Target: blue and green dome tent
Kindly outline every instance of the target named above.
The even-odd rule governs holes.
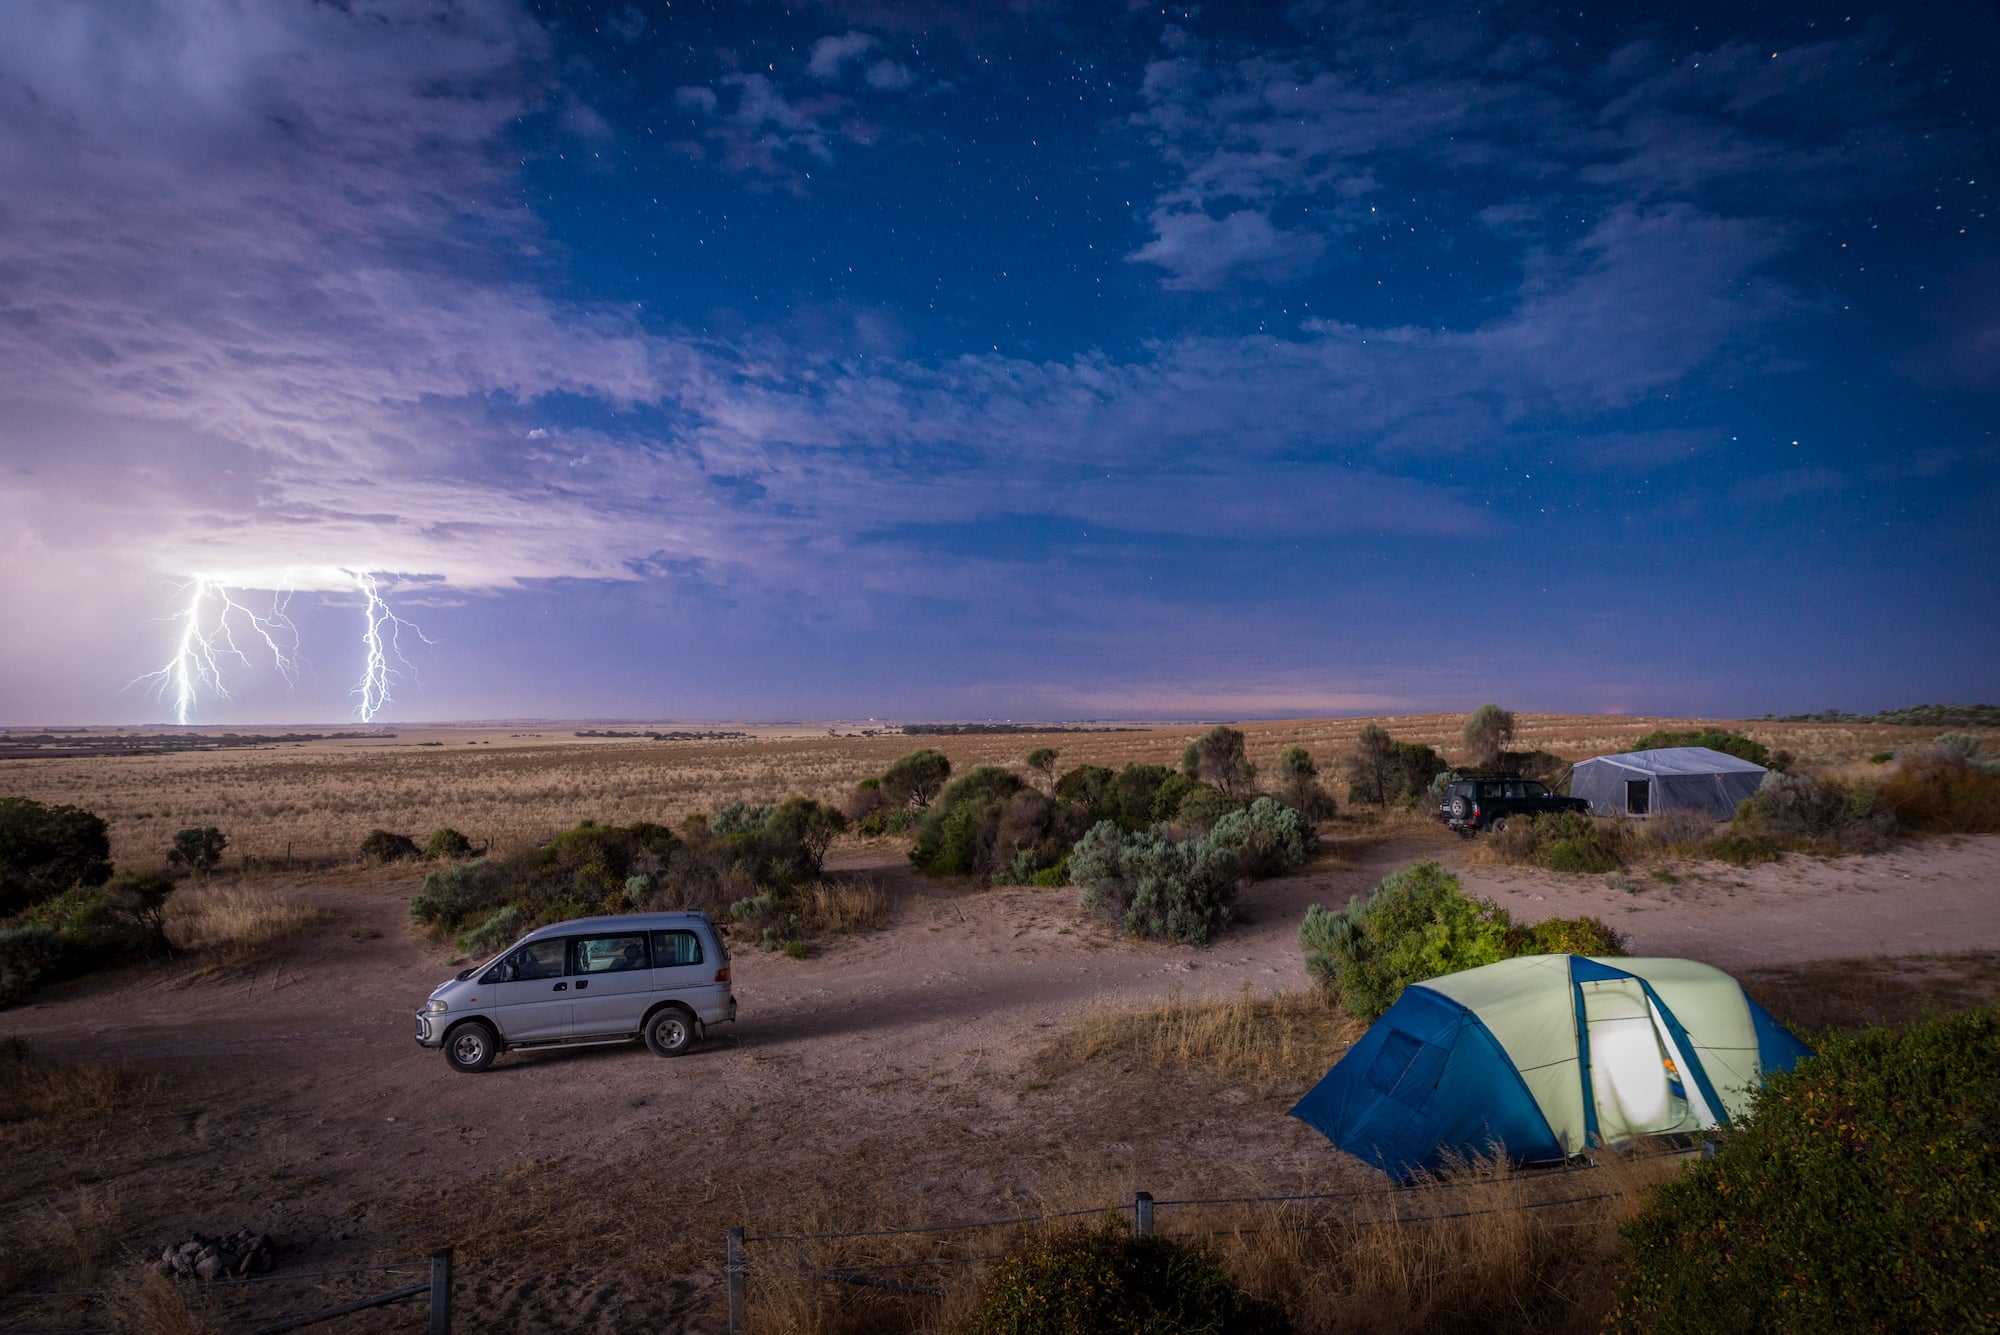
[[[1741,1116],[1769,1071],[1789,1069],[1810,1051],[1717,968],[1684,959],[1521,956],[1413,985],[1291,1111],[1339,1147],[1399,1178],[1439,1169],[1450,1156],[1499,1153],[1520,1164],[1559,1162],[1592,1146],[1620,1144],[1639,1136],[1706,1130]]]

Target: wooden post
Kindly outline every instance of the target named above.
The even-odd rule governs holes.
[[[728,1316],[728,1329],[731,1335],[740,1335],[743,1329],[745,1300],[744,1263],[744,1245],[745,1229],[740,1226],[728,1229],[726,1237],[726,1281]]]
[[[452,1248],[446,1247],[433,1252],[431,1261],[429,1335],[450,1335],[452,1324],[452,1295],[453,1255]]]
[[[1154,1198],[1148,1191],[1137,1191],[1134,1198],[1134,1224],[1136,1234],[1140,1236],[1151,1236],[1154,1231]]]

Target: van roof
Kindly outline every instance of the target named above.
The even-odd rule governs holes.
[[[608,928],[636,931],[687,925],[693,922],[711,925],[707,914],[697,911],[669,911],[631,914],[593,916],[563,921],[537,928],[521,940],[533,940],[552,935],[566,935],[581,930]]]

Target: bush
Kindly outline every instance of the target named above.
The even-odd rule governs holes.
[[[1228,812],[1216,820],[1208,835],[1212,846],[1233,853],[1244,876],[1260,880],[1302,866],[1309,858],[1317,836],[1298,811],[1271,798],[1262,796],[1245,809]]]
[[[164,908],[176,882],[161,872],[120,873],[100,887],[77,885],[18,917],[17,925],[46,927],[58,933],[64,947],[58,970],[61,976],[72,976],[168,952],[163,928]]]
[[[1345,767],[1350,781],[1347,800],[1381,805],[1414,800],[1427,793],[1435,777],[1449,768],[1431,747],[1421,744],[1396,742],[1381,726],[1372,723],[1363,727],[1357,739],[1355,752],[1348,757]]]
[[[761,833],[776,809],[770,805],[754,805],[739,801],[723,806],[710,823],[708,832],[718,838]]]
[[[1625,1331],[1814,1332],[1840,1330],[1955,1331],[1992,1328],[2000,1285],[2000,1249],[1993,1240],[2000,1214],[2000,1139],[1994,1131],[2000,1101],[2000,1011],[1986,1008],[1930,1020],[1900,1033],[1877,1029],[1827,1039],[1821,1052],[1790,1073],[1774,1074],[1717,1157],[1692,1161],[1678,1177],[1653,1189],[1642,1212],[1623,1228],[1627,1266],[1606,1328]]]
[[[1778,861],[1781,851],[1779,843],[1768,836],[1742,833],[1733,831],[1711,837],[1700,845],[1697,851],[1699,855],[1743,867]]]
[[[1302,747],[1295,746],[1283,750],[1278,757],[1279,784],[1278,795],[1288,805],[1294,808],[1309,822],[1316,823],[1336,814],[1336,803],[1321,783],[1318,767],[1309,752]]]
[[[1326,996],[1359,1019],[1372,1023],[1388,1010],[1410,984],[1522,954],[1547,953],[1622,955],[1624,941],[1604,923],[1588,918],[1551,921],[1531,928],[1516,928],[1507,912],[1490,902],[1464,893],[1460,880],[1433,861],[1407,866],[1383,880],[1367,899],[1353,899],[1345,910],[1331,911],[1317,905],[1310,907],[1299,933],[1308,973]]]
[[[1632,836],[1623,824],[1597,821],[1583,812],[1560,812],[1509,819],[1506,829],[1491,836],[1486,847],[1508,862],[1536,865],[1552,871],[1599,874],[1624,868],[1624,851]]]
[[[1655,814],[1638,825],[1638,839],[1649,848],[1691,855],[1699,854],[1703,845],[1714,833],[1716,822],[1704,812],[1686,809],[1672,809]]]
[[[625,890],[634,875],[668,876],[683,845],[671,830],[644,821],[625,827],[598,825],[587,820],[540,847],[470,863],[458,863],[429,872],[409,905],[413,919],[451,937],[483,924],[505,906],[518,910],[522,929],[591,912],[616,913],[631,909]],[[709,891],[662,907],[720,907],[718,877],[706,864],[679,868],[687,878]],[[758,835],[712,841],[719,849],[735,851],[749,845],[760,868],[773,862]]]
[[[429,860],[445,860],[458,861],[470,859],[476,854],[471,840],[464,834],[451,827],[445,827],[432,832],[423,850],[423,856]]]
[[[1205,783],[1195,782],[1184,794],[1174,814],[1172,822],[1196,831],[1207,831],[1224,816],[1239,809],[1239,803],[1217,788]]]
[[[1733,824],[1736,830],[1747,835],[1762,835],[1786,845],[1829,845],[1859,851],[1878,851],[1894,841],[1898,818],[1876,788],[1865,783],[1849,786],[1837,780],[1774,772],[1767,775],[1759,791],[1739,805]]]
[[[92,886],[104,884],[112,873],[106,822],[92,812],[67,804],[51,807],[24,797],[0,798],[0,918],[10,916],[77,884]]]
[[[522,914],[518,908],[510,904],[501,908],[470,930],[460,935],[456,942],[458,948],[468,954],[484,958],[497,953],[522,935]]]
[[[1628,752],[1677,747],[1701,747],[1727,754],[1767,768],[1782,769],[1783,765],[1766,746],[1730,729],[1710,728],[1681,731],[1663,730],[1647,734],[1636,741],[1628,748]]]
[[[1499,759],[1505,744],[1515,735],[1516,723],[1514,713],[1487,702],[1470,714],[1462,728],[1462,739],[1476,768],[1490,766]]]
[[[1104,820],[1077,842],[1069,858],[1070,877],[1080,888],[1080,907],[1103,915],[1137,936],[1200,946],[1226,924],[1241,875],[1235,856],[1202,837],[1178,840],[1154,831],[1131,833],[1123,831],[1113,822]]]
[[[935,749],[925,748],[902,757],[889,767],[880,778],[880,793],[885,804],[891,808],[915,807],[920,810],[925,809],[940,792],[950,777],[952,768],[949,759]]]
[[[909,858],[928,875],[978,875],[990,877],[996,869],[1013,866],[1015,849],[1001,849],[999,829],[1003,809],[1019,794],[1046,803],[1038,794],[1025,794],[1026,784],[1012,772],[996,766],[979,766],[947,784],[924,816]]]
[[[414,859],[420,855],[420,851],[412,837],[377,828],[371,831],[365,838],[361,846],[362,856],[384,863]]]
[[[18,926],[0,929],[0,1005],[10,1004],[20,999],[40,983],[51,979],[60,971],[65,955],[65,946],[61,936],[55,929],[44,926]]]
[[[1904,828],[1928,833],[2000,833],[2000,775],[1974,765],[1966,754],[1933,747],[1907,757],[1882,784],[1879,791],[1883,801]]]
[[[1230,797],[1249,790],[1254,782],[1256,770],[1246,756],[1246,737],[1241,731],[1223,725],[1219,725],[1187,744],[1182,757],[1181,771],[1189,777],[1212,784]]]
[[[1290,1329],[1279,1309],[1244,1295],[1214,1259],[1169,1237],[1135,1235],[1118,1226],[1108,1225],[1092,1231],[1072,1230],[1032,1239],[995,1263],[982,1299],[964,1328],[968,1335],[1277,1335]]]
[[[166,855],[167,862],[174,866],[184,866],[197,875],[206,875],[217,867],[228,844],[228,839],[216,826],[183,829],[177,832]]]
[[[783,865],[779,876],[786,880],[818,878],[821,874],[825,855],[832,841],[848,827],[840,810],[795,794],[772,809],[763,829],[765,839]]]

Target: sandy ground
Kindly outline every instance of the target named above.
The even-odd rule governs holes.
[[[85,1178],[126,1197],[136,1242],[250,1226],[277,1234],[288,1265],[326,1267],[419,1257],[454,1227],[437,1194],[521,1171],[561,1170],[566,1181],[681,1165],[660,1190],[684,1193],[691,1237],[662,1240],[696,1259],[717,1251],[727,1225],[784,1208],[789,1175],[802,1199],[843,1165],[868,1165],[913,1218],[952,1219],[1030,1199],[1079,1160],[1162,1193],[1226,1179],[1323,1184],[1363,1180],[1367,1172],[1283,1114],[1290,1098],[1223,1089],[1197,1104],[1130,1116],[1092,1104],[1088,1086],[1026,1079],[1034,1053],[1088,1011],[1136,1008],[1167,998],[1302,990],[1308,986],[1294,934],[1308,904],[1338,905],[1417,857],[1438,856],[1522,920],[1595,913],[1629,936],[1631,954],[1685,955],[1729,968],[1812,959],[2000,948],[2000,836],[1911,844],[1879,857],[1785,861],[1746,871],[1714,863],[1672,867],[1673,885],[1633,872],[1634,893],[1604,880],[1477,864],[1475,846],[1429,832],[1332,843],[1334,858],[1245,892],[1240,925],[1199,952],[1117,939],[1078,915],[1071,890],[956,891],[915,877],[892,845],[839,851],[835,864],[878,876],[896,901],[886,930],[834,942],[805,962],[745,949],[734,960],[742,1019],[684,1058],[663,1062],[635,1046],[510,1055],[481,1077],[458,1076],[411,1040],[411,1012],[452,967],[449,953],[412,935],[407,923],[408,872],[320,876],[295,887],[335,911],[334,925],[255,977],[203,983],[171,969],[135,970],[52,989],[0,1015],[0,1036],[20,1036],[51,1057],[123,1061],[167,1074],[189,1091],[145,1136],[96,1147]],[[515,1266],[468,1264],[462,1299],[474,1329],[715,1328],[717,1282],[692,1263],[681,1280],[638,1292],[522,1258]],[[55,1207],[81,1180],[73,1157],[15,1156],[0,1177],[0,1223]],[[0,1303],[0,1329],[59,1328],[63,1322]],[[505,1211],[505,1192],[497,1185],[453,1208]]]

